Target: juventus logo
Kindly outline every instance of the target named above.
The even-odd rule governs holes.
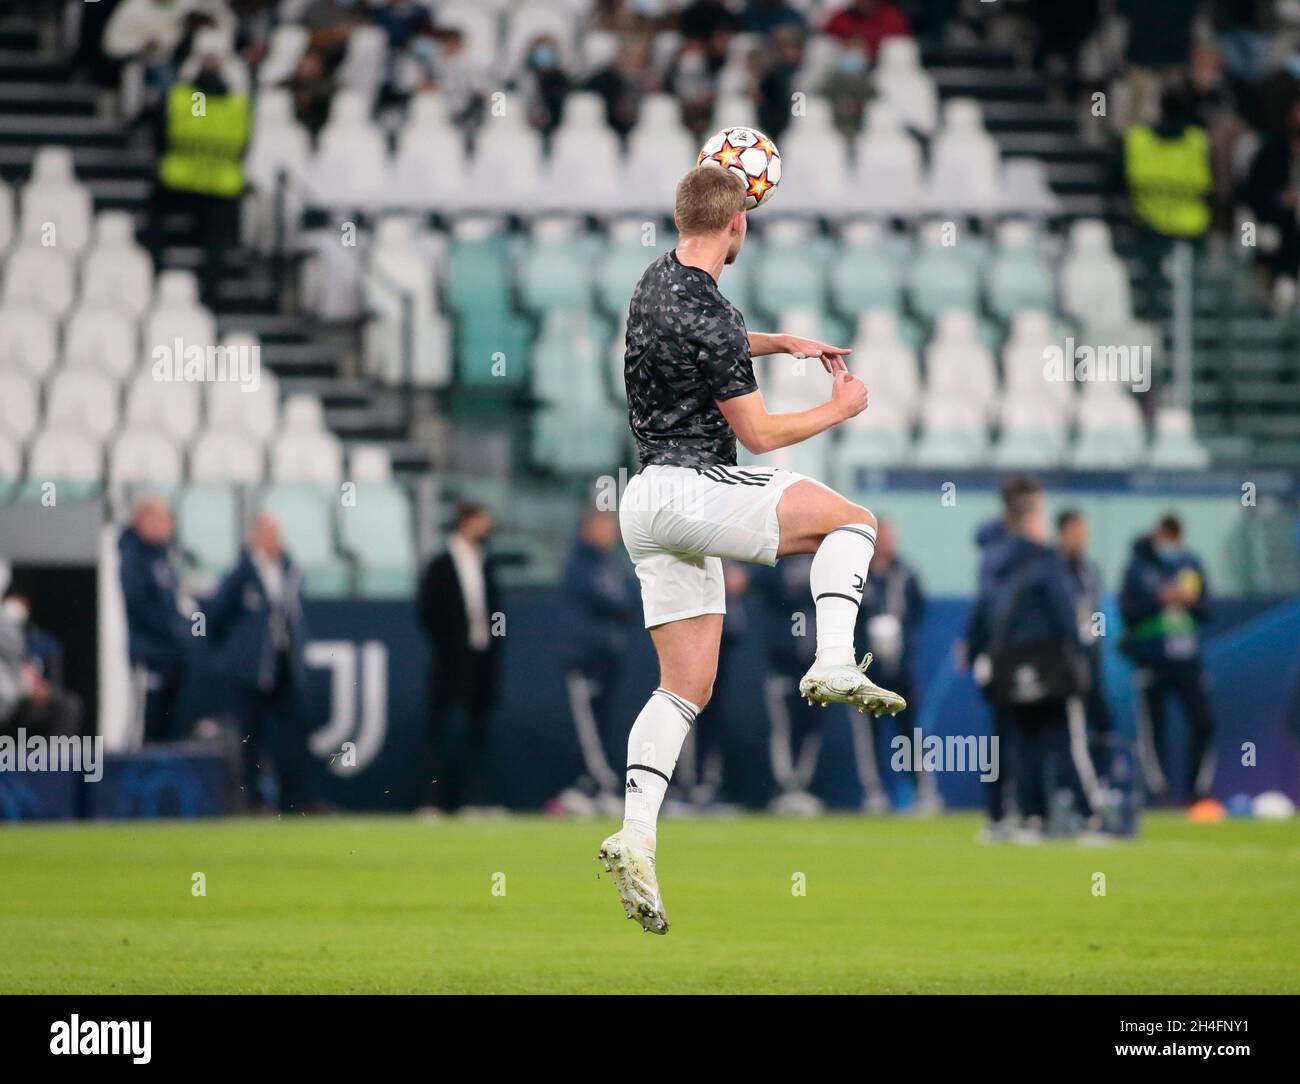
[[[860,574],[854,576],[853,581],[853,589],[860,594],[865,590],[865,577]]]

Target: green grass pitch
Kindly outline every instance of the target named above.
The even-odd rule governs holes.
[[[1148,816],[1141,840],[1101,847],[1072,844],[978,846],[976,817],[963,814],[934,820],[833,818],[804,821],[753,818],[667,822],[661,829],[660,870],[673,931],[654,938],[624,919],[612,885],[592,857],[610,825],[529,818],[427,822],[408,818],[286,819],[4,827],[0,836],[0,992],[1255,992],[1300,991],[1300,820],[1192,825],[1172,815]],[[206,897],[191,892],[195,873],[206,878]],[[1093,894],[1097,873],[1105,875],[1105,896]],[[795,895],[796,873],[805,876],[806,894]]]

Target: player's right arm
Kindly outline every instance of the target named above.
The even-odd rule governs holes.
[[[862,412],[868,406],[868,390],[860,379],[846,372],[840,372],[834,381],[831,398],[819,406],[800,412],[768,413],[760,390],[716,401],[717,405],[742,445],[752,454],[760,454],[798,443],[822,432]]]

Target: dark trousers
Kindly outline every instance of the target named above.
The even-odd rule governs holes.
[[[1144,678],[1143,699],[1150,730],[1151,750],[1159,759],[1167,785],[1176,797],[1201,796],[1208,792],[1209,780],[1199,781],[1198,776],[1211,745],[1214,727],[1208,696],[1208,686],[1205,673],[1199,659],[1179,662],[1168,662],[1146,668],[1142,672]],[[1161,756],[1161,750],[1167,747],[1168,709],[1171,698],[1179,703],[1190,728],[1189,761],[1186,773],[1181,779],[1171,779],[1167,756]]]
[[[1065,701],[1046,701],[1039,704],[997,707],[994,712],[996,732],[999,738],[999,779],[986,783],[990,818],[997,822],[1007,814],[1007,799],[1014,793],[1020,816],[1046,818],[1050,795],[1063,785],[1071,790],[1078,810],[1085,816],[1090,812],[1089,802],[1072,756],[1067,708]]]
[[[278,807],[285,812],[302,810],[309,800],[309,760],[304,692],[295,678],[289,658],[283,651],[277,657],[274,679],[269,688],[239,688],[234,695],[233,711],[243,748],[245,789],[249,801],[255,805],[261,805],[260,778],[268,757],[272,761],[278,783]]]
[[[485,805],[491,802],[489,771],[491,748],[491,717],[494,698],[489,676],[489,665],[484,653],[471,653],[461,672],[452,672],[435,665],[431,699],[429,740],[430,768],[427,800],[441,809],[453,811],[465,805]]]
[[[139,663],[132,663],[132,692],[137,722],[140,727],[144,742],[151,743],[179,740],[185,736],[181,722],[179,709],[183,672],[179,666],[151,668]]]
[[[614,708],[621,675],[622,659],[614,656],[573,660],[565,670],[566,691],[575,732],[583,755],[583,771],[579,783],[581,787],[622,790],[622,767],[625,763],[627,724],[615,717]],[[604,779],[606,768],[612,775],[612,779]]]

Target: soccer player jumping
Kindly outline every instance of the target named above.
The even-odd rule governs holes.
[[[629,732],[623,828],[603,841],[599,855],[616,884],[627,915],[651,933],[666,934],[669,924],[657,882],[655,859],[657,816],[688,730],[709,699],[716,674],[725,606],[722,558],[774,565],[779,557],[812,553],[811,588],[816,614],[816,658],[798,687],[809,703],[845,703],[876,714],[895,714],[906,706],[902,697],[871,682],[854,655],[854,630],[876,538],[876,517],[819,482],[781,468],[736,466],[736,438],[753,454],[800,443],[862,412],[868,406],[868,388],[846,369],[847,349],[795,336],[748,332],[743,317],[718,290],[719,275],[737,258],[746,237],[745,185],[725,169],[701,165],[685,176],[676,189],[677,248],[653,261],[640,280],[631,300],[626,335],[625,376],[631,428],[638,444],[640,470],[627,487],[619,508],[623,538],[640,582],[645,617],[658,657],[661,680]],[[812,410],[769,414],[755,380],[752,356],[774,353],[818,357],[833,380],[830,399]]]

